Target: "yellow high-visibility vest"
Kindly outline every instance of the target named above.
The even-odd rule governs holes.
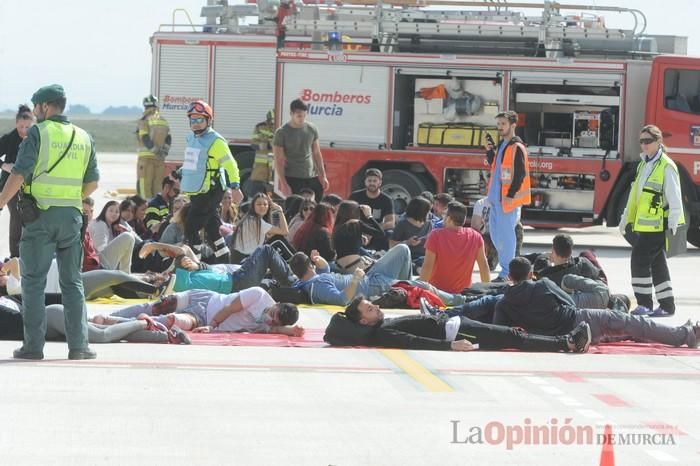
[[[75,207],[82,211],[82,190],[83,182],[92,150],[90,137],[85,131],[71,124],[64,124],[49,120],[45,120],[37,125],[40,134],[39,155],[33,174],[31,185],[24,187],[24,192],[29,193],[36,199],[39,208],[45,210],[50,207],[59,206]],[[49,173],[45,172],[51,168],[62,155],[70,142],[73,131],[75,129],[75,136],[69,150],[63,159]]]

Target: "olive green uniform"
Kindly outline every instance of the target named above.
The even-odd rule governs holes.
[[[44,294],[47,273],[54,255],[57,259],[65,316],[66,338],[70,350],[85,350],[88,346],[86,312],[81,274],[82,252],[81,229],[83,222],[80,199],[77,203],[43,199],[36,195],[40,213],[37,220],[23,227],[20,245],[24,331],[23,351],[31,353],[40,353],[43,349],[46,331],[46,316]],[[39,177],[35,170],[37,163],[43,163],[39,158],[40,151],[53,151],[49,161],[49,167],[57,160],[57,153],[63,153],[70,140],[69,132],[57,140],[41,140],[41,130],[50,124],[72,125],[64,115],[57,115],[32,127],[20,148],[12,173],[23,176],[26,184]],[[93,140],[83,131],[76,127],[78,134],[63,160],[58,165],[67,159],[75,160],[79,151],[85,151],[89,154],[82,178],[82,184],[97,181],[99,177]],[[78,188],[77,183],[70,190],[72,197],[81,197],[82,185]],[[66,190],[66,186],[56,186],[56,190]],[[22,192],[30,191],[25,187]],[[59,149],[41,149],[54,147]],[[57,182],[55,177],[51,183]]]

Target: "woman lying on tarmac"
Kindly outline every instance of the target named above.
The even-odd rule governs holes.
[[[158,294],[159,288],[154,284],[149,283],[131,274],[116,270],[105,270],[101,269],[82,273],[85,300],[89,300],[116,295],[125,299],[134,298],[146,298]],[[16,296],[21,300],[21,273],[20,264],[18,258],[13,258],[4,263],[0,271],[0,295]],[[46,304],[61,304],[61,292],[59,284],[59,272],[55,258],[51,264],[47,278],[45,291],[46,299]]]
[[[140,316],[136,319],[121,319],[112,325],[104,325],[88,322],[88,343],[115,343],[123,340],[136,343],[157,343],[190,344],[190,338],[175,325],[169,329],[162,325],[158,325],[146,316]],[[23,340],[22,304],[12,298],[0,297],[0,340]],[[62,305],[54,304],[46,307],[46,340],[65,341],[65,317]]]

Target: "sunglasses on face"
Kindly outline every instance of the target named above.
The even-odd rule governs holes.
[[[639,140],[640,144],[645,145],[651,144],[652,143],[656,141],[656,139],[652,138],[640,138]]]
[[[206,118],[202,117],[191,117],[189,120],[190,124],[201,124],[205,122],[206,120]]]
[[[308,206],[301,209],[304,211],[313,211],[314,207],[310,206]]]

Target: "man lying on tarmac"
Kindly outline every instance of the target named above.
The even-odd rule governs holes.
[[[589,325],[583,322],[567,335],[549,337],[527,333],[520,329],[481,323],[461,316],[450,317],[443,314],[435,316],[412,315],[395,318],[385,318],[379,306],[373,304],[362,296],[357,296],[352,300],[343,313],[337,313],[331,319],[324,336],[325,341],[334,346],[373,346],[405,349],[469,351],[477,349],[491,350],[512,349],[534,352],[573,352],[582,353],[587,351],[591,340]]]
[[[170,329],[176,326],[183,330],[201,333],[218,332],[235,332],[274,333],[297,337],[303,336],[304,328],[295,325],[299,316],[298,307],[289,303],[278,303],[261,287],[251,287],[236,293],[222,294],[205,290],[191,290],[164,297],[159,301],[134,305],[114,312],[109,316],[98,316],[92,319],[94,323],[109,324],[126,319],[141,318],[161,324]]]

